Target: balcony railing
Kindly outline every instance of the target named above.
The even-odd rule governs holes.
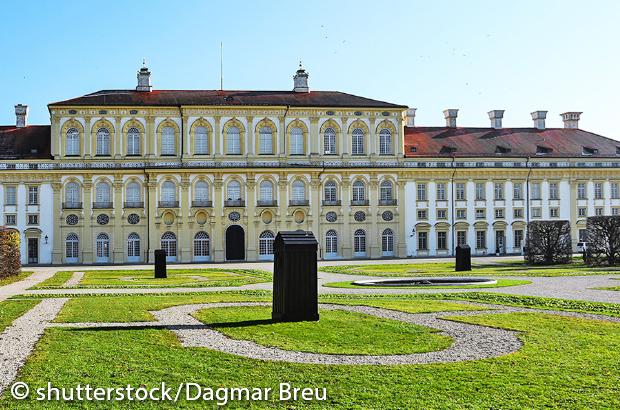
[[[290,200],[289,202],[289,206],[309,206],[309,200]]]
[[[369,205],[369,200],[351,200],[351,205],[354,206],[365,206]]]
[[[125,201],[124,204],[124,208],[144,208],[144,202],[142,201]]]
[[[82,209],[82,202],[63,202],[63,209]]]
[[[109,209],[113,208],[113,203],[109,201],[97,201],[93,203],[93,209]]]
[[[208,208],[212,207],[212,201],[208,200],[193,200],[192,203],[192,207],[199,208]]]
[[[323,206],[340,206],[341,204],[341,200],[337,200],[331,201],[327,200],[323,200],[322,203]]]
[[[178,208],[179,206],[179,201],[159,201],[159,208]]]
[[[258,200],[257,202],[257,206],[260,207],[270,207],[277,206],[277,201],[275,200]]]
[[[233,199],[227,199],[229,200],[225,200],[224,205],[226,207],[244,207],[245,205],[245,201],[241,199],[231,200]]]
[[[383,200],[379,200],[379,204],[380,206],[384,206],[397,205],[397,200],[395,199],[385,199]]]

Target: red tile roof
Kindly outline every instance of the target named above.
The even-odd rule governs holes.
[[[34,125],[20,128],[13,126],[0,126],[0,159],[51,159],[50,149],[51,137],[50,125]]]
[[[405,127],[405,156],[410,157],[426,156],[487,157],[491,156],[506,157],[525,157],[529,156],[554,157],[617,157],[620,149],[620,142],[600,135],[578,129],[550,128],[542,130],[534,128],[505,128],[501,129],[487,128],[412,127]],[[546,151],[546,155],[540,155],[541,151]],[[592,155],[583,155],[584,151]]]
[[[49,104],[51,106],[97,105],[104,106],[169,106],[192,105],[229,106],[283,106],[306,107],[349,107],[372,108],[406,108],[406,106],[398,105],[335,91],[313,91],[306,93],[299,93],[291,91],[263,91],[201,90],[156,90],[149,92],[130,90],[102,90],[94,93],[71,99]]]

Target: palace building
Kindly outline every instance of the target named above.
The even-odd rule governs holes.
[[[450,256],[457,244],[468,243],[476,255],[521,253],[528,221],[539,219],[570,219],[575,246],[584,232],[586,216],[620,213],[620,142],[578,129],[579,112],[563,112],[564,129],[545,128],[546,111],[532,112],[533,127],[502,128],[503,110],[489,111],[491,127],[469,128],[457,127],[457,109],[444,110],[445,127],[416,127],[414,108],[333,91],[313,91],[308,86],[308,74],[301,66],[295,75],[293,91],[156,90],[151,87],[151,73],[145,66],[138,71],[136,89],[100,91],[48,105],[52,125],[32,126],[27,124],[28,106],[15,105],[16,125],[0,126],[0,216],[5,226],[19,231],[22,237],[22,263],[41,264],[152,263],[154,250],[165,249],[169,261],[190,262],[273,259],[273,241],[278,230],[312,230],[319,240],[321,259],[435,256]]]

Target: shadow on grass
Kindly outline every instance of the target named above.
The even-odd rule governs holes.
[[[211,329],[218,328],[236,328],[280,323],[271,319],[262,319],[260,320],[251,320],[235,322],[231,322],[215,323],[194,325],[190,324],[184,325],[167,325],[163,324],[159,325],[141,325],[139,324],[127,326],[111,325],[107,326],[103,324],[91,327],[75,326],[77,327],[66,326],[58,327],[73,331],[107,331],[130,330],[162,329],[173,330]]]

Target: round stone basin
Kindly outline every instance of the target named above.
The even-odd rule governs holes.
[[[456,286],[479,285],[492,285],[497,283],[497,281],[489,278],[469,277],[423,277],[419,278],[409,278],[387,279],[380,279],[362,280],[354,281],[353,284],[361,286],[383,286],[387,287],[410,286]]]

